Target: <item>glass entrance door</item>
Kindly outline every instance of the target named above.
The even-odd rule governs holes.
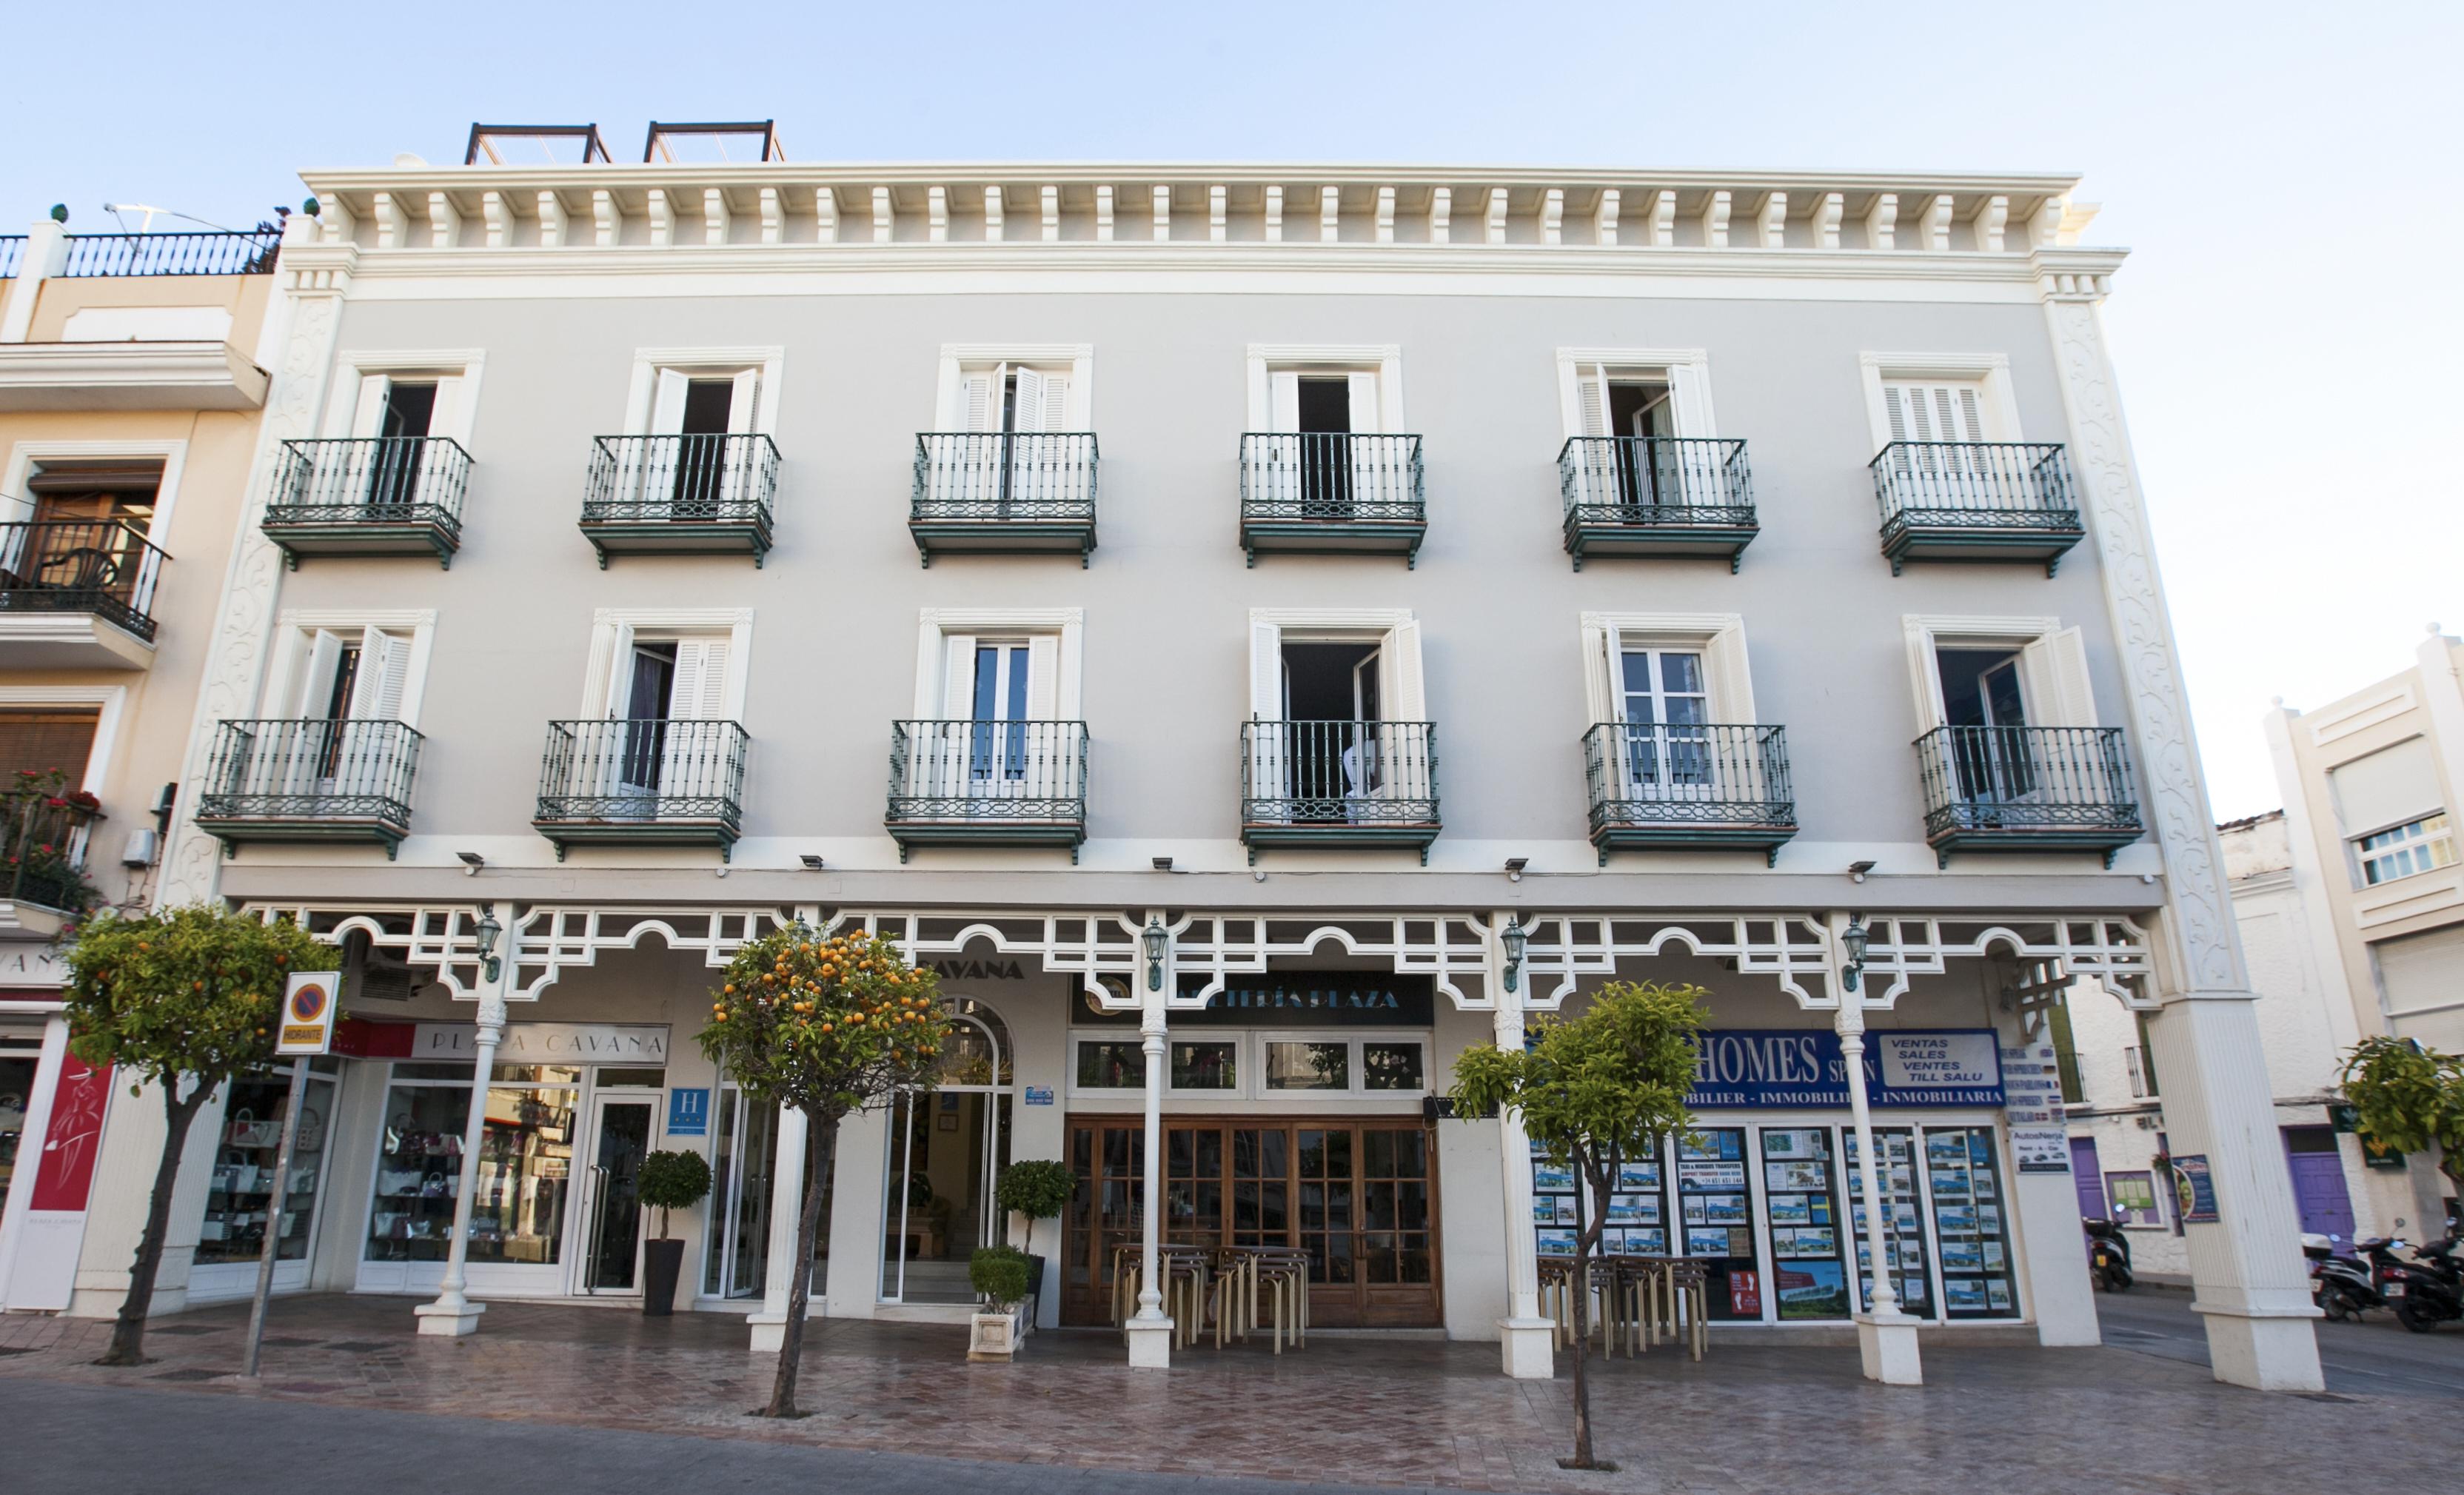
[[[953,1034],[941,1056],[932,1089],[906,1090],[895,1100],[891,1114],[880,1299],[889,1303],[965,1304],[976,1301],[968,1271],[973,1247],[1002,1242],[1007,1223],[992,1199],[995,1181],[1009,1156],[1011,1059],[1006,1026],[995,1012],[970,998],[949,1001]]]
[[[732,1084],[721,1091],[717,1123],[712,1226],[707,1235],[703,1293],[714,1298],[760,1297],[765,1289],[779,1112],[777,1106],[750,1102]]]
[[[595,1101],[583,1226],[587,1234],[581,1287],[584,1293],[632,1293],[640,1291],[637,1270],[642,1230],[642,1211],[639,1199],[639,1171],[649,1149],[654,1102],[648,1098],[602,1095]]]

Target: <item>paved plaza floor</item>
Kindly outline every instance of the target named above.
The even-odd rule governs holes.
[[[24,1489],[463,1489],[539,1482],[596,1491],[796,1488],[1129,1492],[1261,1489],[1260,1483],[1515,1491],[2010,1493],[2449,1488],[2464,1453],[2454,1388],[2464,1377],[2464,1332],[2414,1344],[2420,1374],[2367,1377],[2336,1371],[2321,1396],[2268,1396],[2215,1384],[2189,1347],[2046,1351],[2025,1344],[1928,1344],[1925,1388],[1881,1388],[1859,1378],[1855,1349],[1725,1339],[1698,1365],[1663,1349],[1638,1359],[1592,1363],[1600,1451],[1622,1466],[1613,1475],[1561,1471],[1571,1427],[1565,1357],[1554,1383],[1506,1380],[1491,1345],[1325,1336],[1278,1359],[1262,1347],[1183,1351],[1171,1374],[1131,1373],[1111,1334],[1045,1331],[1011,1365],[966,1365],[960,1329],[841,1321],[816,1325],[803,1373],[805,1419],[781,1424],[745,1416],[766,1394],[773,1358],[748,1352],[740,1321],[709,1314],[652,1320],[614,1308],[495,1304],[468,1340],[418,1339],[407,1300],[315,1295],[275,1305],[260,1382],[237,1379],[245,1308],[209,1308],[159,1321],[147,1337],[156,1363],[130,1371],[94,1367],[108,1323],[34,1317],[0,1318],[0,1446]],[[2129,1307],[2149,1325],[2185,1313],[2180,1298]],[[271,1483],[253,1477],[269,1456],[285,1473]],[[2352,1335],[2397,1330],[2329,1325]]]

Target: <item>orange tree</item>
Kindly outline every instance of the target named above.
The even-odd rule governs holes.
[[[167,1129],[125,1298],[101,1365],[143,1364],[143,1333],[165,1240],[180,1161],[193,1120],[218,1088],[272,1058],[277,1016],[291,972],[336,969],[341,953],[285,919],[269,922],[209,905],[165,909],[142,917],[102,917],[81,926],[71,953],[65,1003],[73,1051],[89,1066],[113,1066],[132,1079],[131,1095],[142,1095],[146,1081],[160,1086]]]
[[[857,932],[821,937],[800,923],[746,944],[728,966],[722,986],[714,994],[711,1024],[697,1036],[703,1052],[736,1080],[750,1100],[794,1108],[808,1121],[805,1180],[786,1323],[772,1395],[760,1416],[792,1418],[811,1272],[827,1177],[841,1123],[847,1114],[886,1103],[900,1089],[927,1083],[951,1035],[934,972],[911,965],[892,942]]]

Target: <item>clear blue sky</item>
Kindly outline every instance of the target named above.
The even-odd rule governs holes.
[[[1416,4],[1041,5],[487,4],[144,4],[20,6],[9,21],[11,137],[0,152],[0,224],[27,221],[64,200],[83,229],[109,223],[102,201],[143,201],[238,226],[301,195],[297,168],[387,164],[398,151],[458,161],[470,121],[598,121],[620,160],[638,150],[647,119],[778,118],[789,155],[801,160],[1121,159],[2077,170],[2104,210],[2089,237],[2135,250],[2108,312],[2220,816],[2278,803],[2256,722],[2273,695],[2314,706],[2407,665],[2427,621],[2464,630],[2464,389],[2452,346],[2464,335],[2464,5],[1753,6]]]

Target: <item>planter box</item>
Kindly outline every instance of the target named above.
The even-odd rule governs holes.
[[[1013,1358],[1026,1331],[1023,1311],[1014,1308],[1006,1312],[978,1312],[971,1316],[968,1361],[1007,1361]]]

